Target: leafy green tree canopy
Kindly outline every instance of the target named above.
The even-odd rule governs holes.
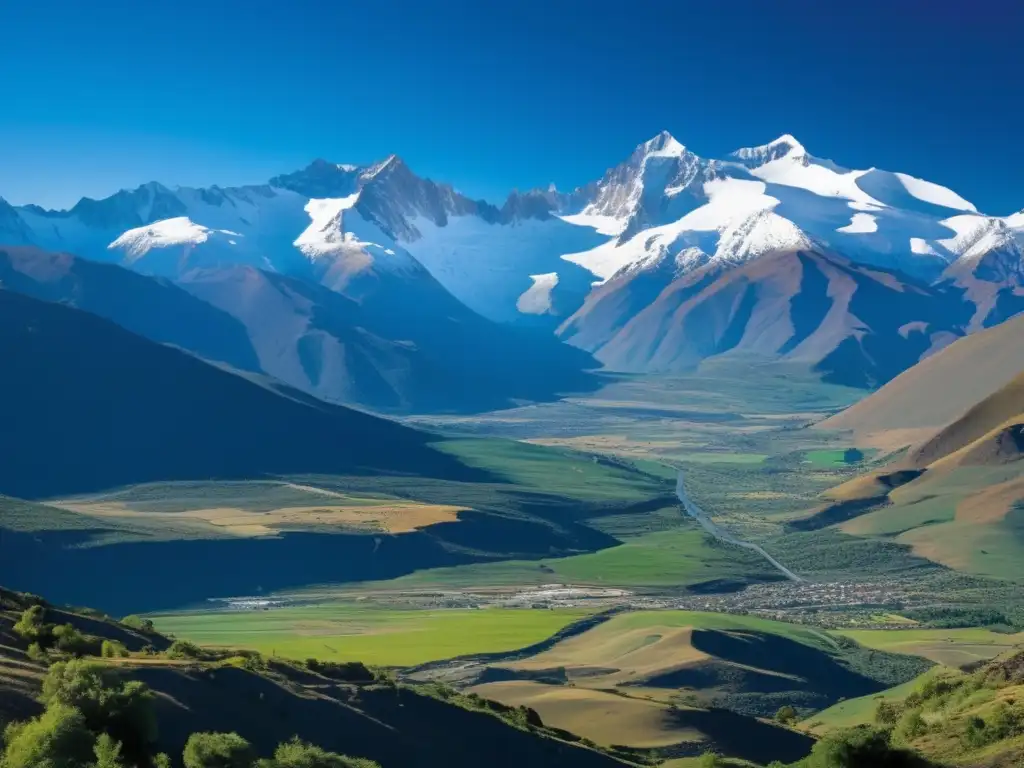
[[[50,707],[39,717],[24,723],[11,724],[4,732],[5,747],[0,764],[5,768],[85,768],[92,762],[94,737],[88,728],[83,715],[75,708],[58,703]]]
[[[887,732],[863,726],[838,732],[825,737],[815,745],[810,756],[801,763],[801,768],[928,768],[932,764],[912,751],[895,748],[890,745]]]
[[[183,761],[185,768],[251,768],[256,758],[255,751],[249,742],[236,733],[201,732],[193,734],[189,737],[183,752]]]
[[[354,758],[326,751],[321,748],[295,738],[291,741],[279,745],[272,761],[261,761],[260,768],[379,768],[378,764],[373,761],[362,758]]]

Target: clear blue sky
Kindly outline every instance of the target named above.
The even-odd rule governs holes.
[[[852,167],[875,166],[912,173],[952,187],[986,211],[1004,214],[1024,207],[1024,78],[1020,44],[1024,5],[1018,0],[704,0],[319,0],[5,0],[1,3],[0,194],[13,202],[62,206],[154,179],[172,184],[255,183],[321,156],[339,162],[367,162],[396,151],[417,171],[474,195],[500,200],[508,190],[555,183],[565,189],[598,177],[640,142],[665,128],[697,153],[712,156],[793,132],[813,153]]]

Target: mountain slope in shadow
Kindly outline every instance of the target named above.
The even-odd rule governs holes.
[[[226,371],[179,350],[149,341],[88,313],[0,289],[0,357],[6,366],[0,389],[4,409],[5,440],[0,441],[0,493],[31,499],[163,479],[253,478],[261,475],[306,472],[362,474],[395,473],[468,480],[484,476],[427,445],[434,437],[348,408],[331,405],[270,381]]]

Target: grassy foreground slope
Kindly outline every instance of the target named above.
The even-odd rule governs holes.
[[[43,616],[47,626],[70,622],[79,627],[84,644],[73,651],[51,646],[47,659],[27,654],[28,642],[14,628],[21,615],[38,600],[2,590],[0,594],[0,717],[6,722],[36,716],[42,709],[37,700],[49,662],[92,653],[90,645],[117,639],[122,645],[113,657],[91,659],[121,679],[142,682],[157,695],[152,700],[158,729],[150,749],[180,756],[190,734],[202,731],[236,732],[250,742],[261,756],[269,756],[277,745],[296,736],[335,752],[369,758],[386,768],[443,765],[473,767],[484,764],[513,768],[529,765],[569,768],[600,768],[623,764],[612,755],[580,745],[578,737],[545,728],[531,713],[461,696],[434,686],[398,685],[360,665],[297,665],[247,654],[211,653],[195,647],[173,646],[162,635],[135,630],[109,620],[46,606]]]
[[[940,765],[992,768],[1010,768],[1021,765],[1024,758],[1024,653],[1018,648],[970,672],[940,667],[905,685],[885,691],[881,695],[844,702],[805,721],[805,726],[820,734],[854,726],[871,724],[891,732],[893,741],[916,751]]]

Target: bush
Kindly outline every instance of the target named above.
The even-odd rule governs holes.
[[[57,650],[75,656],[99,655],[102,644],[99,638],[82,633],[69,623],[54,627],[53,632],[54,644]]]
[[[886,732],[863,726],[829,735],[815,744],[810,755],[802,764],[802,768],[927,768],[930,763],[911,751],[891,747]]]
[[[38,642],[31,642],[27,649],[26,654],[30,660],[40,663],[49,663],[49,656],[45,650],[41,646]]]
[[[152,704],[153,696],[146,685],[137,681],[123,681],[116,672],[99,664],[76,660],[52,664],[43,684],[41,702],[48,706],[61,705],[73,707],[81,712],[89,729],[96,733],[106,732],[123,745],[128,761],[139,761],[147,754],[150,744],[156,739],[156,722]]]
[[[149,634],[155,633],[155,629],[153,623],[150,619],[145,619],[137,615],[130,615],[123,618],[120,623],[128,627],[137,631]]]
[[[183,754],[183,761],[185,768],[251,768],[255,760],[256,756],[251,744],[236,733],[222,733],[204,732],[192,734],[186,743]]]
[[[876,706],[874,719],[879,725],[891,727],[896,725],[902,712],[902,706],[895,702],[880,699]]]
[[[916,709],[911,709],[904,712],[899,718],[893,731],[892,737],[894,741],[905,744],[922,735],[927,731],[927,725],[923,719],[920,710]]]
[[[129,656],[128,650],[124,644],[115,640],[103,640],[101,647],[101,655],[105,658],[125,658]]]
[[[705,752],[700,756],[698,764],[699,768],[718,768],[724,765],[719,755],[715,752],[710,750]]]
[[[792,724],[798,719],[798,715],[795,709],[789,705],[784,705],[775,713],[775,720],[780,723],[785,724]]]
[[[264,657],[259,652],[247,652],[243,657],[243,668],[251,672],[258,673],[266,670],[268,666]]]
[[[975,716],[968,719],[961,735],[962,740],[966,747],[977,748],[1024,733],[1024,712],[1017,707],[1012,707],[1003,701],[998,701],[987,718]]]
[[[203,655],[203,651],[197,644],[182,640],[175,640],[168,649],[166,654],[168,658],[175,659],[200,659]]]
[[[347,682],[369,684],[376,681],[376,676],[363,662],[345,662],[341,663],[321,661],[311,658],[306,660],[305,664],[307,668],[326,677]]]
[[[259,768],[380,768],[376,762],[362,758],[352,758],[347,756],[329,752],[295,738],[291,741],[280,745],[275,752],[273,759],[262,761],[258,764]]]
[[[48,645],[52,626],[45,623],[45,608],[40,605],[33,605],[25,610],[13,628],[15,632],[23,639],[30,642],[37,642],[43,645]]]
[[[79,768],[90,763],[93,755],[94,737],[88,728],[83,714],[74,708],[60,703],[50,707],[39,717],[24,723],[13,724],[7,727],[4,734],[5,747],[0,764],[5,768]]]
[[[107,733],[102,733],[97,739],[94,747],[95,763],[90,766],[90,768],[127,768],[121,758],[122,745],[115,741]]]
[[[967,719],[962,736],[962,740],[967,747],[976,748],[983,746],[988,742],[988,735],[986,734],[985,721],[979,717],[975,716]]]

